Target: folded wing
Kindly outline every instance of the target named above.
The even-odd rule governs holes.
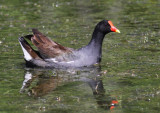
[[[65,53],[69,53],[72,52],[72,49],[65,47],[53,41],[44,35],[36,29],[32,29],[33,35],[28,35],[24,37],[27,38],[37,47],[39,52],[42,57],[42,58],[46,59],[50,58],[54,58]]]

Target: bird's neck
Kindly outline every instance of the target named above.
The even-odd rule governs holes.
[[[105,34],[100,32],[96,30],[95,29],[92,35],[92,38],[88,45],[89,47],[94,48],[101,49],[102,47],[102,45]]]
[[[98,63],[99,62],[101,61],[102,51],[102,45],[105,34],[100,32],[96,30],[95,29],[92,35],[92,39],[91,40],[85,48],[88,52],[88,54],[89,54],[96,57]]]

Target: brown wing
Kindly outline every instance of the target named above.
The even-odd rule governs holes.
[[[38,48],[39,52],[43,58],[53,58],[62,54],[71,52],[73,51],[69,48],[63,46],[53,41],[44,35],[36,29],[32,29],[33,35],[30,39],[34,45]]]

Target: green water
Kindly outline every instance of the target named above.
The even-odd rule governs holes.
[[[48,113],[76,113],[105,113],[109,112],[116,113],[158,113],[160,110],[160,40],[160,0],[86,0],[46,0],[48,1],[41,0],[37,1],[29,0],[1,0],[0,3],[0,113],[37,113],[41,112]],[[30,69],[26,68],[21,48],[18,42],[18,37],[31,33],[31,28],[37,28],[46,35],[62,45],[73,48],[79,48],[85,45],[89,42],[91,35],[96,24],[103,19],[111,20],[114,24],[121,32],[121,34],[115,33],[108,34],[104,40],[103,45],[103,53],[102,57],[101,68],[76,70],[58,70]],[[111,106],[114,100],[117,104],[115,106]]]

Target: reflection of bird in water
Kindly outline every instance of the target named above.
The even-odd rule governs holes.
[[[58,85],[60,81],[60,78],[58,77],[51,77],[47,78],[40,78],[38,84],[34,87],[29,90],[31,96],[32,95],[33,95],[37,97],[42,96],[48,93],[57,88]]]
[[[60,80],[61,78],[57,76],[44,76],[42,75],[46,74],[41,71],[36,71],[32,72],[26,72],[25,76],[25,80],[23,81],[23,85],[20,91],[21,92],[25,92],[26,89],[30,87],[31,84],[36,78],[38,81],[35,87],[30,88],[28,93],[30,96],[34,96],[37,97],[45,95],[56,88],[58,85],[59,83],[60,85],[61,80]]]
[[[45,95],[54,90],[60,86],[64,87],[63,86],[63,85],[68,83],[69,82],[81,81],[87,83],[90,87],[92,90],[94,97],[95,98],[97,103],[101,108],[106,109],[113,109],[118,103],[116,99],[111,97],[110,95],[106,95],[105,92],[99,70],[95,69],[88,71],[79,71],[75,70],[61,71],[60,70],[51,72],[47,70],[43,70],[35,69],[33,70],[27,71],[24,78],[23,84],[20,90],[21,93],[23,93],[27,92],[29,96],[38,97],[44,96]],[[33,82],[35,84],[34,80],[35,81],[37,81],[36,84],[37,85],[32,85]],[[60,101],[60,97],[58,100]],[[89,76],[86,76],[87,75]]]
[[[106,95],[105,92],[103,85],[102,79],[101,79],[97,77],[98,78],[92,79],[91,78],[88,82],[89,86],[92,88],[93,94],[95,98],[97,101],[97,103],[101,108],[108,109],[112,110],[114,108],[116,108],[114,107],[118,104],[118,100],[117,102],[116,98],[111,97],[110,95]]]

